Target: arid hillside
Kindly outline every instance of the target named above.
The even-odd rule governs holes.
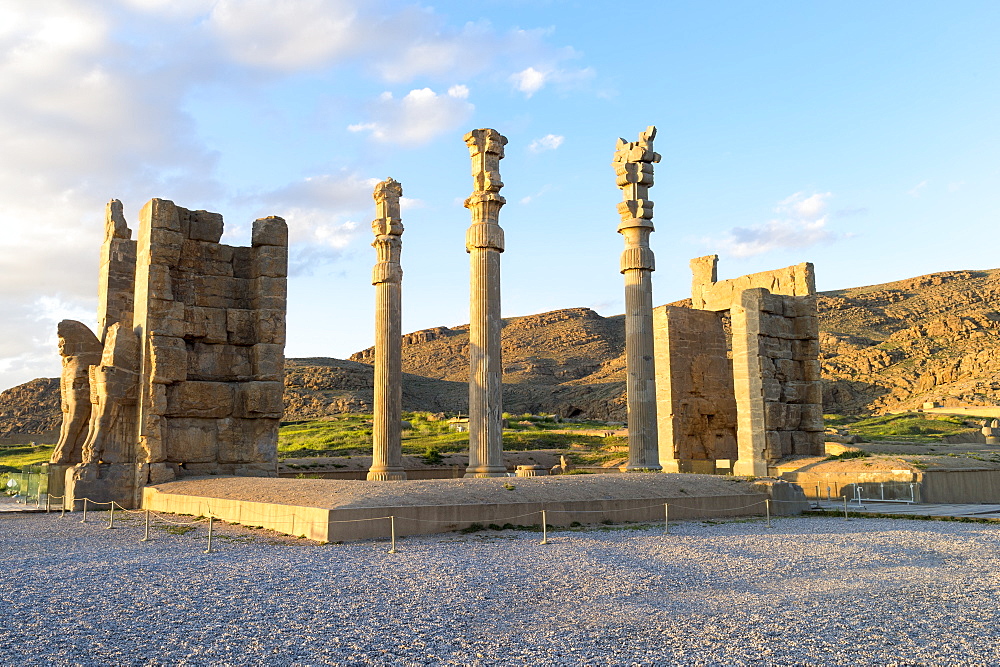
[[[927,400],[950,405],[1000,405],[1000,269],[940,273],[879,285],[820,293],[819,303],[826,413],[877,413],[916,407]],[[624,420],[624,316],[603,317],[588,308],[571,308],[504,320],[502,339],[504,362],[504,405],[507,412],[552,412],[567,416],[585,414],[596,419]],[[404,410],[463,412],[467,409],[468,326],[432,328],[404,336]],[[288,359],[285,373],[286,420],[312,419],[341,412],[372,410],[372,348],[353,354],[350,361],[326,358]],[[0,393],[0,437],[47,431],[58,426],[58,381],[41,378]]]

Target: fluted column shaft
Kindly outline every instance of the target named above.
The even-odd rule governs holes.
[[[653,204],[648,198],[648,189],[653,183],[653,164],[661,158],[653,150],[652,142],[656,132],[655,127],[650,127],[639,135],[639,142],[628,142],[619,138],[614,161],[618,186],[623,190],[623,201],[617,206],[621,219],[618,229],[625,239],[625,249],[621,255],[620,270],[625,278],[625,311],[629,456],[625,470],[661,469],[659,461],[656,414],[655,370],[653,344],[651,274],[655,267],[653,252],[649,247],[649,236],[653,229]]]
[[[469,465],[465,477],[491,477],[506,475],[502,446],[502,383],[500,272],[500,254],[504,249],[504,234],[498,223],[499,210],[506,202],[498,193],[503,185],[499,177],[499,164],[507,139],[494,130],[481,128],[464,136],[471,155],[475,192],[464,202],[472,215],[472,224],[466,234],[466,248],[470,255],[470,330],[469,435]]]
[[[402,480],[407,478],[402,466],[401,441],[402,374],[401,367],[401,287],[402,273],[400,261],[402,225],[399,216],[399,198],[402,194],[401,186],[391,178],[377,185],[374,193],[379,217],[372,223],[376,238],[372,245],[376,248],[378,260],[374,268],[372,281],[376,288],[373,441],[373,460],[367,476],[367,480]]]

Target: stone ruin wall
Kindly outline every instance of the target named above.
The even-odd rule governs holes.
[[[60,469],[72,466],[66,476],[66,495],[136,505],[140,486],[190,474],[276,475],[277,433],[282,410],[287,261],[287,228],[282,218],[270,217],[254,221],[251,247],[221,245],[223,222],[221,214],[183,209],[166,200],[152,199],[141,211],[138,239],[133,241],[117,199],[108,205],[101,257],[97,337],[80,322],[64,321],[59,326],[63,366],[62,389],[63,430],[51,462]]]
[[[715,472],[717,460],[732,459],[735,474],[766,475],[768,466],[785,456],[820,455],[823,451],[822,387],[820,381],[819,347],[813,266],[808,263],[724,281],[717,281],[717,255],[692,259],[692,309],[665,306],[655,310],[658,414],[661,462],[667,469],[694,472]],[[727,334],[724,320],[728,315],[732,332]]]
[[[757,288],[744,291],[737,306],[732,309],[734,388],[739,411],[738,434],[740,468],[744,468],[743,474],[767,475],[766,465],[788,456],[814,456],[822,453],[824,428],[819,360],[818,321],[814,296],[794,296],[771,294],[765,289]],[[757,463],[753,471],[747,472],[744,466]]]
[[[660,465],[674,461],[678,472],[714,473],[717,459],[737,459],[737,406],[734,392],[733,365],[729,349],[729,336],[724,327],[722,313],[671,306],[661,306],[653,310],[653,328],[656,333],[655,362],[658,370],[656,383]]]
[[[150,464],[151,482],[178,474],[214,473],[276,475],[277,432],[282,411],[282,372],[284,360],[287,257],[287,228],[281,218],[265,218],[254,222],[251,247],[234,247],[218,243],[223,231],[222,215],[203,211],[189,211],[164,200],[153,199],[141,211],[136,287],[135,327],[141,338],[139,461]]]

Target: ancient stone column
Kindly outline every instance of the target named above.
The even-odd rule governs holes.
[[[653,345],[651,274],[655,267],[653,253],[649,247],[649,235],[653,230],[653,203],[647,199],[649,187],[653,186],[653,163],[660,161],[660,156],[652,150],[656,129],[651,126],[640,134],[637,143],[618,139],[613,163],[619,188],[623,190],[623,201],[617,205],[621,220],[617,231],[625,236],[625,249],[621,256],[620,271],[625,275],[627,390],[629,441],[629,459],[625,470],[661,469],[658,458],[654,354]]]
[[[372,224],[375,240],[372,245],[376,249],[378,260],[373,269],[372,283],[376,288],[376,315],[375,338],[373,442],[373,460],[367,476],[368,480],[406,480],[401,458],[401,411],[402,403],[401,380],[401,287],[402,273],[400,262],[402,226],[399,201],[402,191],[401,184],[390,178],[377,184],[373,194],[376,203],[377,217]]]
[[[499,212],[506,200],[498,193],[503,186],[499,173],[499,162],[504,156],[506,138],[493,129],[477,129],[465,135],[464,139],[470,151],[475,192],[463,204],[471,211],[472,223],[466,234],[466,248],[470,256],[470,312],[469,461],[466,477],[493,477],[507,474],[502,453],[502,372],[500,336],[501,323],[500,302],[500,254],[504,249],[504,234],[498,223]]]

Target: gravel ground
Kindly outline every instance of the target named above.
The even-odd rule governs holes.
[[[384,540],[320,546],[234,526],[218,527],[213,554],[205,554],[205,525],[180,536],[155,527],[151,542],[143,542],[140,514],[109,531],[94,513],[82,525],[77,514],[0,516],[0,663],[14,665],[205,665],[421,665],[638,665],[661,664],[706,665],[939,665],[1000,664],[1000,527],[995,525],[878,519],[788,518],[771,521],[695,522],[673,524],[669,536],[657,527],[554,532],[542,547],[537,533],[506,531],[405,538],[391,555]]]

